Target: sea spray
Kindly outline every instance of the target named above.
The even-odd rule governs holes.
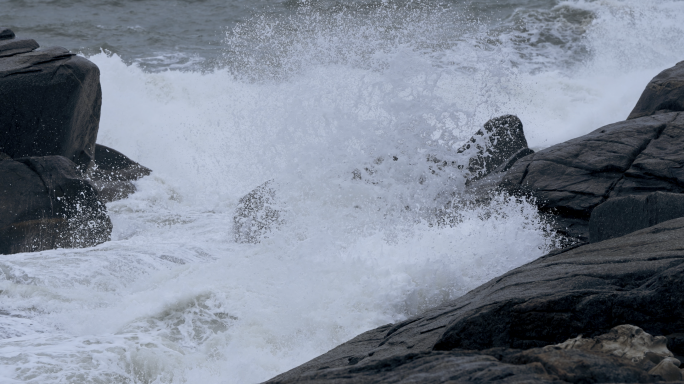
[[[521,117],[530,146],[539,149],[587,132],[626,117],[650,77],[684,57],[682,40],[682,2],[603,1],[543,3],[471,4],[471,9],[379,3],[361,11],[314,6],[276,14],[264,13],[233,27],[215,26],[222,44],[213,59],[175,71],[174,65],[145,66],[149,57],[193,56],[182,50],[131,57],[146,50],[119,49],[90,56],[102,72],[103,106],[99,142],[117,149],[155,171],[135,184],[139,190],[129,198],[107,205],[114,224],[113,241],[91,248],[3,256],[0,261],[0,377],[9,382],[230,383],[260,382],[306,361],[367,330],[401,320],[456,297],[502,273],[541,256],[555,243],[532,203],[494,194],[489,204],[456,206],[449,225],[437,223],[432,214],[463,189],[463,175],[453,168],[433,173],[426,156],[455,157],[455,149],[491,117],[511,112]],[[284,222],[258,244],[236,244],[233,235],[233,214],[240,198],[267,180],[275,180]],[[129,36],[149,36],[145,31],[131,30]],[[364,177],[354,179],[357,168]]]

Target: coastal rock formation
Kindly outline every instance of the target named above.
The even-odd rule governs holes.
[[[89,182],[83,179],[76,164],[63,156],[47,156],[22,158],[11,160],[0,160],[0,239],[0,254],[6,254],[37,251],[62,247],[66,248],[91,246],[110,240],[112,224],[107,214],[106,207],[100,201],[95,187]]]
[[[670,349],[675,356],[684,354],[681,344],[673,342],[684,328],[684,236],[684,218],[679,218],[618,238],[554,252],[496,278],[455,300],[400,323],[387,325],[367,332],[300,366],[273,379],[271,383],[302,383],[330,382],[332,377],[341,382],[398,382],[390,378],[442,377],[445,382],[484,381],[502,381],[633,382],[649,382],[664,378],[647,373],[653,368],[638,365],[628,358],[590,351],[542,348],[581,336],[590,338],[605,334],[618,325],[631,324],[654,336],[667,336]],[[503,364],[514,364],[516,370]]]
[[[131,181],[148,174],[150,170],[132,161],[117,151],[95,144],[98,132],[102,97],[97,65],[60,47],[36,50],[39,46],[33,39],[18,40],[10,29],[0,29],[0,253],[30,252],[61,247],[83,247],[95,245],[110,239],[112,225],[103,203],[126,196],[136,190]]]
[[[81,166],[87,166],[94,157],[95,143],[98,131],[102,96],[99,78],[99,70],[96,65],[84,58],[76,56],[63,48],[56,47],[35,51],[39,44],[32,40],[17,40],[5,30],[0,45],[0,127],[0,150],[13,158],[61,155]]]
[[[630,119],[666,112],[677,111],[684,111],[684,61],[678,63],[673,67],[663,71],[651,80],[642,94],[636,105],[628,117]]]
[[[105,202],[109,202],[125,198],[136,190],[135,185],[131,182],[150,174],[151,170],[132,160],[118,151],[100,144],[95,144],[94,162],[88,173],[88,178],[97,189],[101,200]]]
[[[684,138],[684,113],[672,112],[634,119],[605,126],[581,137],[545,149],[518,161],[506,174],[501,183],[502,187],[512,193],[522,193],[534,196],[541,210],[557,215],[561,233],[587,241],[588,237],[588,220],[594,208],[610,198],[646,194],[656,191],[683,192],[684,173],[680,170],[684,163],[684,152],[680,151]]]
[[[620,236],[670,220],[684,216],[684,194],[661,192],[655,192],[647,195],[634,195],[610,199],[597,207],[592,211],[589,223],[590,242],[597,242]]]

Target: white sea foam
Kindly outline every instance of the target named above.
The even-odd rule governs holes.
[[[527,32],[502,32],[491,42],[492,32],[475,22],[456,32],[458,43],[426,44],[450,28],[442,13],[418,11],[402,19],[386,10],[356,19],[338,16],[337,22],[312,12],[296,16],[309,24],[296,32],[287,19],[257,18],[226,38],[226,66],[207,73],[175,71],[148,73],[103,53],[90,58],[101,68],[104,97],[99,142],[114,147],[155,171],[137,183],[138,193],[107,206],[114,224],[113,241],[92,248],[11,255],[0,257],[0,376],[4,382],[185,383],[241,383],[262,381],[316,356],[366,330],[402,319],[459,296],[491,278],[542,255],[552,243],[533,205],[496,195],[489,205],[457,208],[452,226],[436,226],[432,212],[443,204],[444,192],[458,192],[464,182],[456,170],[432,175],[424,159],[429,154],[453,158],[455,149],[490,117],[508,112],[521,116],[531,147],[546,147],[626,117],[650,77],[684,57],[683,28],[683,2],[607,1],[566,1],[551,11],[561,14],[580,9],[590,13],[590,20],[564,24],[556,15],[535,27],[529,14]],[[256,245],[233,242],[232,215],[239,198],[266,180],[274,180],[284,223]],[[258,40],[261,33],[285,44],[268,71],[239,44]],[[581,61],[538,39],[546,33],[579,34],[566,40],[579,52],[585,47],[587,54]],[[352,180],[352,170],[360,168],[365,180]],[[388,25],[397,29],[388,36]]]

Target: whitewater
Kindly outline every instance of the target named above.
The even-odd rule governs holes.
[[[511,113],[521,118],[530,147],[537,150],[587,133],[603,125],[626,119],[650,78],[684,58],[684,1],[623,0],[527,1],[441,3],[384,1],[352,6],[291,2],[287,11],[254,12],[229,25],[209,26],[220,35],[220,43],[205,54],[194,48],[152,50],[155,41],[140,44],[149,54],[106,46],[78,51],[100,67],[103,102],[98,142],[116,149],[154,171],[136,183],[137,193],[106,205],[114,226],[112,240],[92,248],[55,250],[0,256],[0,383],[257,383],[291,369],[370,329],[401,320],[458,297],[490,279],[547,253],[559,242],[531,202],[495,194],[484,204],[472,204],[460,198],[466,181],[458,169],[431,169],[426,156],[458,160],[456,150],[491,117]],[[235,242],[232,216],[240,198],[269,179],[276,187],[283,222],[252,245]],[[128,34],[144,33],[144,28],[132,23],[121,28]],[[176,2],[211,13],[202,2]],[[11,0],[16,13],[31,5]],[[20,38],[41,30],[39,20]],[[362,181],[351,177],[356,169],[365,174]],[[0,23],[11,17],[0,13]]]

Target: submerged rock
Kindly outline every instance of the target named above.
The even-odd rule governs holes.
[[[5,28],[0,28],[0,40],[12,39],[15,38],[15,35],[13,31],[9,29]]]
[[[233,218],[234,226],[233,228],[235,241],[239,243],[258,243],[263,236],[272,230],[274,226],[282,224],[281,213],[277,206],[275,183],[272,181],[267,181],[240,199]]]
[[[109,202],[125,198],[136,191],[136,187],[132,182],[150,174],[151,170],[132,160],[118,151],[100,144],[96,144],[94,161],[88,173],[88,178],[98,190],[101,199],[105,202]]]
[[[98,198],[97,190],[91,183],[83,179],[75,163],[61,156],[48,156],[44,157],[32,157],[0,161],[0,254],[38,251],[57,248],[88,247],[110,240],[112,225],[104,205]]]
[[[632,119],[664,112],[680,111],[684,111],[684,61],[678,63],[673,67],[663,71],[652,79],[646,87],[636,105],[628,117],[628,119]]]
[[[631,324],[654,336],[675,334],[684,328],[684,252],[684,217],[635,232],[627,236],[552,253],[496,278],[461,297],[402,322],[388,325],[369,331],[298,367],[271,380],[272,383],[318,382],[388,382],[402,361],[410,362],[413,356],[432,357],[434,364],[416,365],[401,364],[404,370],[400,378],[417,380],[424,375],[449,378],[452,382],[481,381],[550,381],[557,380],[571,382],[649,382],[663,379],[646,371],[654,368],[636,364],[629,358],[593,351],[542,348],[579,337],[592,338],[608,333],[618,325]],[[539,363],[544,370],[523,373],[545,375],[524,379],[501,363],[531,368],[530,364]],[[439,359],[453,359],[464,354],[470,356],[461,363],[478,362],[469,368],[438,363]],[[661,338],[656,337],[650,348],[658,351]],[[482,355],[492,355],[496,360],[486,360]],[[493,375],[498,369],[503,375]],[[438,350],[448,354],[435,354]]]
[[[99,78],[99,70],[96,65],[84,58],[76,56],[63,48],[56,47],[33,51],[39,46],[32,40],[14,40],[13,33],[2,32],[4,37],[0,42],[0,143],[0,150],[13,158],[61,155],[84,167],[88,165],[93,158],[100,117],[101,101],[101,90]]]

